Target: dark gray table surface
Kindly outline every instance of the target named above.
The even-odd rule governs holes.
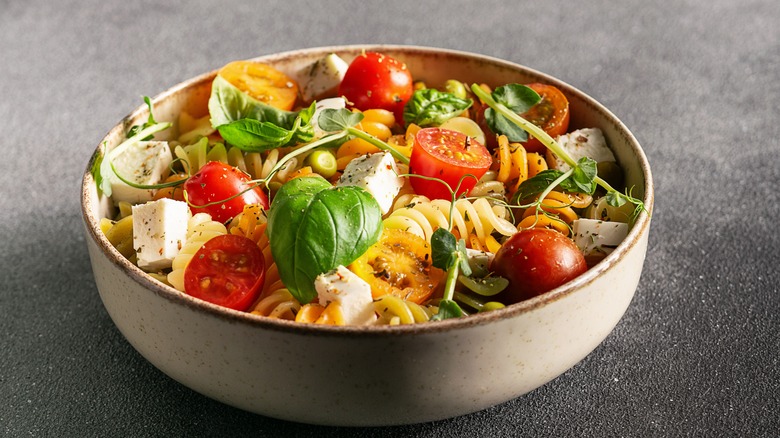
[[[649,1],[366,1],[316,1],[145,2],[0,0],[0,188],[0,435],[13,436],[471,436],[779,436],[780,378],[777,361],[780,344],[780,249],[778,180],[780,176],[780,3],[775,0]],[[86,162],[104,133],[140,102],[140,96],[157,94],[171,85],[234,60],[298,48],[355,43],[415,44],[477,52],[524,64],[557,77],[596,97],[628,125],[645,149],[654,171],[657,200],[644,272],[633,303],[612,334],[588,357],[557,379],[527,395],[478,413],[439,422],[401,427],[365,429],[325,428],[281,421],[244,412],[203,397],[167,377],[144,360],[122,337],[101,305],[89,265],[79,208],[79,184]]]

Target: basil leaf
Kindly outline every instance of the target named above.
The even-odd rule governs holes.
[[[436,321],[464,316],[464,313],[460,306],[455,301],[451,300],[441,300],[438,306],[438,310],[437,314],[432,317],[431,320]]]
[[[294,179],[283,185],[275,197],[269,211],[267,230],[271,244],[271,250],[282,280],[293,296],[303,304],[309,302],[317,296],[313,281],[317,276],[341,265],[349,265],[379,239],[382,227],[382,212],[377,202],[367,191],[357,187],[333,187],[322,178],[309,177]]]
[[[252,119],[241,119],[218,127],[219,134],[230,144],[244,151],[251,152],[259,152],[284,145],[292,139],[293,135],[293,131],[287,130],[271,123],[267,122],[262,122]]]
[[[435,126],[440,125],[449,119],[457,116],[472,105],[471,99],[463,99],[459,98],[452,93],[444,92],[434,89],[422,89],[414,92],[411,98],[406,104],[404,108],[403,118],[407,125],[414,123],[422,127]]]
[[[362,113],[353,113],[352,111],[345,109],[341,109],[337,110],[332,108],[328,108],[321,111],[317,121],[319,127],[325,132],[332,132],[345,130],[347,128],[357,125],[364,117]]]
[[[431,235],[431,252],[432,264],[433,266],[446,271],[456,262],[456,252],[458,251],[456,238],[453,234],[444,228],[439,228]]]
[[[286,129],[290,129],[298,116],[297,112],[284,111],[258,101],[240,90],[222,77],[217,75],[214,80],[208,105],[212,126],[216,129],[223,125],[243,119],[252,119],[263,122],[268,122]]]
[[[534,90],[524,85],[516,84],[508,84],[497,88],[491,93],[491,97],[498,103],[502,104],[517,114],[521,114],[526,112],[535,105],[540,102],[541,98]],[[485,117],[489,128],[496,134],[501,135],[505,135],[510,142],[523,142],[527,140],[528,136],[527,132],[491,108],[485,110]]]

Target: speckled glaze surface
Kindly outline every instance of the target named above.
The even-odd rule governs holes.
[[[97,222],[109,212],[110,202],[98,194],[92,177],[87,170],[83,180],[82,206],[90,258],[100,296],[113,321],[134,348],[155,366],[179,382],[207,396],[251,412],[287,420],[318,424],[366,426],[417,423],[452,417],[480,410],[519,396],[555,378],[586,356],[610,333],[630,303],[640,277],[648,241],[651,216],[643,212],[624,243],[606,259],[575,280],[540,297],[499,310],[462,319],[402,327],[320,327],[267,319],[221,308],[183,294],[152,279],[122,257],[101,234]],[[415,78],[434,86],[452,78],[495,86],[510,82],[547,82],[559,86],[570,100],[573,127],[601,127],[625,172],[627,182],[652,212],[653,200],[652,179],[646,157],[630,131],[604,107],[574,88],[544,74],[511,63],[478,55],[429,48],[396,46],[349,46],[308,49],[258,58],[302,80],[306,65],[333,51],[349,61],[363,50],[378,50],[405,61]],[[182,109],[205,116],[213,71],[176,86],[154,98],[156,119],[174,121]],[[129,126],[147,118],[145,107],[140,107],[107,133],[104,142],[109,149],[119,144]]]

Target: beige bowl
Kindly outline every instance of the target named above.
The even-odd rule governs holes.
[[[574,281],[534,299],[491,312],[443,322],[391,327],[323,327],[269,319],[222,308],[185,295],[151,278],[120,255],[99,230],[98,221],[109,213],[109,202],[97,193],[95,182],[88,170],[83,177],[82,206],[89,252],[97,286],[108,313],[131,345],[155,366],[174,379],[206,396],[245,410],[282,419],[315,424],[368,426],[418,423],[462,415],[513,399],[557,377],[586,356],[609,334],[624,313],[635,292],[645,258],[650,222],[650,216],[643,212],[625,241],[611,255]],[[303,68],[332,51],[349,61],[363,50],[377,50],[406,62],[414,77],[434,86],[452,78],[496,86],[512,82],[547,82],[560,87],[570,100],[573,127],[601,127],[626,175],[627,183],[652,211],[653,187],[648,160],[631,132],[609,111],[589,96],[554,78],[516,64],[479,55],[429,48],[394,46],[347,46],[308,49],[261,57],[256,60],[269,63],[299,79]],[[214,71],[177,85],[153,99],[157,121],[175,121],[181,109],[204,116]],[[142,105],[118,124],[102,140],[96,153],[119,144],[130,126],[146,120],[148,112]]]

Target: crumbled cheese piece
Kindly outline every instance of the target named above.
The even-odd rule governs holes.
[[[320,115],[324,109],[335,109],[337,110],[346,108],[346,100],[342,97],[338,97],[336,98],[332,98],[324,99],[315,103],[315,111],[312,117],[312,126],[316,137],[321,137],[326,134],[319,126],[318,121]]]
[[[309,67],[307,72],[308,80],[303,86],[302,95],[303,99],[308,102],[326,94],[333,94],[341,82],[349,66],[345,61],[336,54],[332,53],[318,60]]]
[[[601,130],[597,128],[587,128],[574,131],[570,133],[559,136],[556,141],[571,157],[575,162],[584,157],[588,157],[598,162],[603,162],[608,161],[615,162],[616,160],[612,152],[607,145],[605,138]],[[564,172],[568,171],[571,167],[561,159],[555,155],[552,151],[547,150],[547,161],[551,164],[551,168],[557,169]]]
[[[112,158],[112,163],[117,173],[124,179],[139,185],[149,185],[158,184],[169,175],[169,167],[172,161],[172,154],[168,143],[164,141],[140,141],[130,145],[120,154]],[[108,176],[111,182],[112,197],[115,202],[125,201],[133,204],[146,202],[152,199],[153,193],[152,189],[141,189],[129,186],[112,173]]]
[[[164,198],[159,200],[132,206],[133,222],[133,245],[137,253],[137,262],[139,267],[148,271],[155,271],[171,267],[174,258],[186,242],[187,224],[190,217],[190,209],[186,202]]]
[[[383,213],[386,214],[390,209],[395,198],[404,184],[404,177],[399,176],[395,161],[389,152],[378,152],[353,159],[346,167],[336,186],[357,186],[365,189],[377,200]]]
[[[346,325],[364,325],[373,323],[376,319],[373,306],[373,299],[370,285],[345,267],[340,265],[334,270],[316,277],[314,285],[318,295],[320,305],[326,306],[332,302],[336,302],[340,305]]]
[[[622,222],[604,221],[592,219],[578,219],[573,221],[572,226],[573,238],[575,243],[585,256],[596,255],[606,255],[610,253],[626,238],[629,229],[628,224]]]

